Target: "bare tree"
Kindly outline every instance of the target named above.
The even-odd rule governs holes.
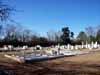
[[[90,26],[85,29],[88,36],[95,36],[95,32],[96,34],[95,29],[95,28],[91,26]]]
[[[5,28],[5,37],[7,40],[11,40],[16,38],[16,29],[17,27],[13,25],[9,24],[7,24]]]
[[[88,38],[85,32],[83,31],[81,31],[77,37],[77,41],[80,41],[80,43],[83,42],[84,43],[88,42],[89,39]]]
[[[55,41],[55,32],[52,30],[47,32],[47,36],[48,40],[53,41]]]
[[[86,32],[88,36],[89,42],[95,41],[94,42],[96,41],[96,37],[97,31],[95,29],[97,28],[90,26],[86,28]]]
[[[29,42],[31,39],[31,31],[27,29],[26,28],[23,32],[23,41],[25,42]]]
[[[9,18],[11,10],[12,10],[8,5],[4,4],[3,5],[1,1],[0,4],[0,19],[1,21],[5,21]]]
[[[55,41],[57,42],[61,42],[61,38],[62,32],[60,31],[56,32],[55,33]]]

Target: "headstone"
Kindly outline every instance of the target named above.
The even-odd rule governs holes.
[[[37,50],[41,50],[43,48],[39,45],[38,45],[34,48]]]
[[[67,49],[67,45],[66,44],[64,48]]]
[[[8,50],[8,48],[5,44],[4,46],[4,50]]]
[[[88,43],[86,43],[85,47],[87,50],[88,47]]]
[[[95,42],[94,47],[95,48],[97,48],[97,44],[98,46],[97,42]]]
[[[68,43],[67,47],[68,51],[70,49],[70,45]]]
[[[88,49],[91,50],[92,49],[90,44],[88,44]]]
[[[78,50],[78,46],[76,44],[75,46],[75,50]]]
[[[23,46],[23,50],[26,50],[28,47],[29,46]]]
[[[98,49],[100,47],[99,43],[97,46]]]
[[[59,47],[61,48],[59,49],[63,49],[61,50],[65,49],[64,45],[63,45]]]
[[[94,44],[92,40],[91,47],[94,48]]]
[[[84,42],[83,41],[81,47],[83,50],[84,46]]]
[[[13,50],[13,46],[12,45],[8,45],[8,49],[11,50]]]
[[[71,46],[71,50],[75,49],[74,48],[74,46]]]

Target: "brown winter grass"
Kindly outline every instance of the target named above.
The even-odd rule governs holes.
[[[100,75],[100,51],[96,52],[93,52],[89,54],[85,55],[75,56],[71,57],[67,57],[51,60],[39,62],[35,62],[30,64],[23,63],[25,64],[20,64],[8,59],[3,56],[4,53],[0,53],[0,67],[2,67],[6,69],[6,68],[8,69],[12,69],[14,72],[15,73],[11,75]],[[11,53],[13,52],[9,52],[7,53]],[[15,53],[16,55],[16,52]]]

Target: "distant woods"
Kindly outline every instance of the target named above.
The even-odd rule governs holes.
[[[85,30],[86,31],[81,31],[77,37],[76,38],[76,42],[80,44],[81,44],[82,41],[84,44],[94,42],[98,42],[100,45],[100,25],[97,26],[93,27],[92,26],[88,26]]]
[[[47,33],[47,37],[42,37],[37,35],[39,34],[32,32],[32,31],[28,29],[23,29],[25,28],[21,26],[16,24],[11,23],[7,23],[7,20],[11,17],[10,16],[12,9],[8,6],[1,3],[0,4],[0,46],[6,45],[21,46],[25,45],[32,46],[38,45],[45,46],[57,45],[58,44],[64,45],[71,44],[73,45],[78,44],[82,44],[82,41],[85,45],[85,43],[89,43],[97,41],[99,44],[100,42],[100,27],[99,25],[96,29],[96,27],[92,27],[90,26],[85,29],[85,31],[81,31],[77,37],[75,39],[74,36],[74,32],[71,31],[69,27],[66,27],[68,26],[62,28],[58,31],[56,32],[52,31],[48,31]],[[4,23],[5,21],[6,23]]]
[[[74,34],[70,31],[68,27],[66,27],[62,28],[59,32],[49,32],[47,33],[47,37],[43,37],[39,36],[35,33],[34,33],[31,31],[27,29],[21,28],[21,29],[16,25],[9,24],[5,25],[5,28],[3,28],[1,24],[0,31],[0,46],[6,45],[21,46],[25,45],[32,46],[38,45],[45,46],[49,46],[53,45],[62,44],[66,45],[67,44],[71,44],[71,43],[73,40],[73,36]]]

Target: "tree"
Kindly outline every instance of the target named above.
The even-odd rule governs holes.
[[[17,39],[16,30],[17,27],[13,25],[9,24],[8,23],[5,29],[5,40],[7,41],[11,41]]]
[[[94,36],[89,36],[89,42],[92,43],[90,42],[95,42],[96,41],[96,37]]]
[[[38,38],[40,38],[36,35],[32,35],[31,38],[31,42],[33,46],[34,46],[38,44]]]
[[[61,31],[53,32],[55,31],[50,31],[48,32],[47,33],[47,37],[49,41],[60,42],[61,42],[61,38],[60,38],[62,34],[62,32]]]
[[[65,27],[63,28],[62,29],[62,33],[64,34],[61,35],[62,43],[65,44],[71,43],[71,37],[73,37],[74,33],[69,30],[69,27]]]
[[[1,3],[3,2],[0,2],[0,19],[1,21],[5,21],[9,18],[11,10],[13,10],[7,5]]]
[[[80,43],[83,42],[85,43],[88,42],[88,38],[85,32],[83,31],[81,31],[77,37],[77,41],[80,41]]]
[[[48,42],[47,38],[43,37],[39,37],[38,40],[38,44],[42,46],[48,46]]]
[[[86,32],[88,36],[95,36],[95,31],[94,27],[90,26],[86,28]]]
[[[32,39],[30,38],[31,36],[31,31],[27,29],[24,30],[22,36],[23,34],[23,40],[24,42],[28,42]]]
[[[59,43],[60,45],[61,41],[61,37],[62,33],[61,31],[57,31],[59,32],[55,32],[55,40],[57,44]]]
[[[47,37],[49,41],[55,41],[55,34],[56,32],[52,30],[51,30],[47,32]]]
[[[93,42],[91,41],[95,42],[96,40],[95,41],[96,37],[96,32],[94,27],[89,26],[89,27],[86,28],[86,32],[89,39],[89,42]]]
[[[100,42],[100,28],[97,32],[96,39],[98,42],[99,44]]]
[[[0,40],[3,36],[2,37],[3,34],[3,27],[4,26],[0,25]]]
[[[1,0],[0,1],[0,37],[5,37],[3,35],[4,31],[4,27],[2,21],[7,21],[9,18],[12,10],[7,4],[3,4]]]
[[[69,37],[74,38],[74,34],[75,33],[71,32],[71,36]]]

